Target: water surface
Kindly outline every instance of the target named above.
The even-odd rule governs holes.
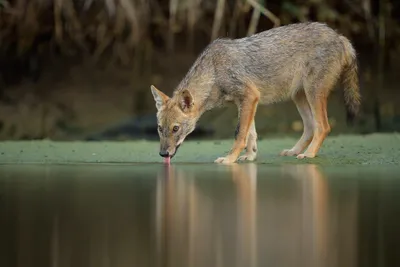
[[[250,164],[223,166],[212,164],[176,164],[168,168],[160,164],[106,165],[0,165],[0,266],[7,267],[81,267],[169,266],[173,267],[206,266],[297,266],[361,266],[399,266],[400,224],[400,187],[399,168],[348,168],[322,167],[307,164],[275,166]]]

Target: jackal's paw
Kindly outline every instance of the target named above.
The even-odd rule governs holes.
[[[285,149],[279,154],[282,156],[293,156],[298,155],[298,152],[293,150],[294,149]]]
[[[213,162],[217,163],[226,164],[230,164],[234,163],[234,160],[233,160],[228,157],[220,157],[218,158]]]
[[[238,158],[238,161],[254,161],[256,158],[256,154],[254,153],[248,153],[247,155],[247,153],[243,155]]]
[[[315,156],[315,154],[307,153],[303,153],[305,154],[299,154],[297,157],[297,159],[312,158],[316,157]]]

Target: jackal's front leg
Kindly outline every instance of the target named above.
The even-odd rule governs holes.
[[[238,158],[238,161],[253,161],[256,159],[257,155],[257,135],[254,118],[253,121],[251,124],[248,135],[247,139],[246,148],[246,153]]]
[[[238,129],[235,141],[231,150],[227,156],[218,158],[214,161],[217,163],[222,163],[227,164],[234,163],[238,158],[240,154],[246,146],[246,140],[248,136],[251,125],[253,123],[255,114],[256,113],[259,97],[259,93],[257,89],[252,87],[249,87],[246,92],[245,98],[239,103],[239,120]]]

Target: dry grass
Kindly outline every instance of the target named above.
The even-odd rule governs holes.
[[[325,21],[345,30],[348,34],[366,31],[372,39],[378,28],[378,20],[371,15],[370,4],[369,0],[362,0],[363,11],[355,10],[353,1],[337,1],[347,8],[347,14],[340,14],[324,1],[317,3],[313,1],[288,1],[238,0],[172,0],[166,1],[154,0],[0,0],[0,51],[7,51],[16,46],[16,56],[21,56],[27,52],[50,51],[58,51],[66,55],[80,54],[96,62],[109,50],[111,57],[109,62],[119,62],[125,65],[131,63],[135,51],[144,52],[150,55],[154,45],[154,35],[158,36],[162,47],[172,52],[176,47],[176,36],[183,33],[187,38],[188,48],[193,48],[197,31],[204,32],[209,36],[209,40],[228,35],[232,37],[248,35],[260,30],[260,19],[264,18],[262,28],[268,28],[297,21],[310,20],[310,8],[316,8],[318,20]],[[387,18],[387,25],[393,25],[394,20]],[[45,40],[38,45],[38,39]],[[390,31],[398,35],[398,31]],[[270,5],[272,10],[268,9]]]

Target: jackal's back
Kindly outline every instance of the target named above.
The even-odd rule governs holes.
[[[246,84],[253,83],[261,92],[261,102],[275,102],[290,97],[293,92],[303,86],[309,75],[322,76],[326,74],[336,77],[340,76],[343,65],[349,60],[345,58],[347,54],[341,36],[334,30],[322,23],[312,22],[310,23],[300,23],[279,27],[240,39],[219,39],[213,42],[202,55],[202,63],[207,62],[207,69],[213,70],[213,76],[218,86],[224,90],[229,90],[231,94],[240,95],[241,89]]]

